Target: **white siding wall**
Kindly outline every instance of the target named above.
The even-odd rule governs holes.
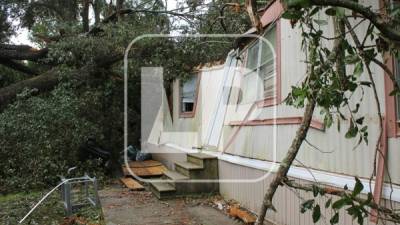
[[[314,198],[312,194],[306,192],[293,190],[286,187],[279,187],[274,197],[273,203],[277,211],[276,213],[271,211],[268,212],[266,217],[270,221],[278,225],[308,225],[313,224],[312,219],[311,211],[309,211],[304,214],[300,213],[300,206],[303,201]],[[242,206],[257,214],[262,204],[262,198],[267,190],[268,185],[271,181],[272,175],[263,180],[255,183],[220,183],[220,193],[226,199],[233,199],[240,202]],[[263,171],[222,161],[219,161],[219,175],[220,179],[255,179],[263,176],[265,172]],[[331,217],[334,214],[331,209],[325,209],[324,205],[328,198],[333,196],[317,197],[317,202],[321,207],[321,219],[316,225],[330,224],[329,221]],[[339,214],[340,220],[338,224],[343,225],[354,225],[358,223],[352,220],[352,218],[342,209]],[[306,185],[309,182],[293,178],[289,178]],[[364,221],[364,225],[372,225],[372,224],[367,217]],[[390,202],[386,201],[382,201],[383,205],[388,206]],[[399,208],[400,204],[398,203],[393,203],[395,208]],[[338,197],[333,197],[333,201],[338,200]],[[394,223],[386,222],[387,225],[391,225]]]

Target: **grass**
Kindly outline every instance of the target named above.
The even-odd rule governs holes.
[[[5,196],[0,195],[0,224],[5,225],[11,225],[18,224],[18,221],[26,215],[29,211],[46,193],[46,191],[37,191],[29,193],[23,192],[14,194],[4,195]],[[63,224],[65,216],[63,206],[61,202],[60,192],[57,191],[52,194],[28,217],[22,224],[36,225],[56,225]],[[74,215],[84,219],[90,225],[104,224],[101,209],[88,206],[86,206],[76,211]]]

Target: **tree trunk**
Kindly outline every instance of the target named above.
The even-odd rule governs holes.
[[[92,4],[93,6],[93,10],[95,18],[95,25],[98,25],[100,22],[100,12],[101,14],[100,0],[93,0]]]
[[[245,0],[245,4],[246,10],[250,18],[250,20],[252,24],[252,26],[256,28],[259,34],[260,33],[262,32],[262,24],[260,20],[259,16],[257,13],[257,9],[256,4],[257,4],[256,0]]]
[[[39,92],[42,92],[52,90],[60,81],[60,77],[59,77],[56,69],[47,72],[38,76],[15,83],[8,86],[0,89],[0,111],[2,110],[10,103],[16,98],[17,94],[21,93],[25,88],[31,89],[35,89]],[[85,80],[89,78],[98,71],[102,69],[106,68],[119,61],[123,58],[123,55],[115,55],[107,57],[95,59],[96,64],[85,66],[72,72],[69,77],[73,79]]]
[[[55,69],[38,76],[18,82],[10,85],[1,89],[0,90],[0,111],[2,110],[10,103],[16,98],[17,94],[21,93],[25,88],[31,89],[35,89],[39,92],[43,92],[51,90],[59,83],[60,79]],[[83,69],[77,70],[75,74],[80,76],[83,79],[86,74],[90,74],[89,68],[85,67]]]
[[[35,69],[28,67],[28,66],[16,61],[4,59],[0,59],[0,64],[1,64],[10,68],[17,71],[30,75],[38,75],[38,73]]]
[[[116,9],[118,21],[122,21],[123,13],[122,15],[121,11],[123,8],[123,6],[124,0],[117,0],[116,3]]]
[[[89,0],[83,0],[83,10],[81,14],[82,18],[83,28],[83,32],[88,32],[89,30],[89,8],[90,4]]]
[[[286,176],[289,169],[293,162],[296,157],[302,143],[306,137],[309,128],[311,123],[312,117],[315,107],[316,103],[314,99],[310,99],[310,100],[307,104],[304,114],[303,120],[301,124],[296,133],[296,137],[294,138],[286,156],[281,163],[276,173],[274,178],[270,184],[268,189],[264,197],[263,204],[260,210],[258,218],[256,224],[258,225],[262,225],[265,219],[265,216],[268,209],[274,209],[272,202],[273,197],[279,185],[281,185]]]

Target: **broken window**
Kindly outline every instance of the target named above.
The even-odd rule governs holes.
[[[192,75],[191,77],[185,80],[184,80],[180,83],[181,87],[180,103],[181,107],[181,112],[184,113],[193,112],[195,103],[196,87],[197,80],[196,76]]]
[[[272,48],[275,48],[276,38],[276,26],[272,25],[266,32],[263,37],[268,40],[269,44],[261,38],[250,45],[245,53],[247,52],[246,63],[246,70],[243,76],[242,83],[242,96],[241,103],[249,103],[254,101],[263,99],[276,97],[275,85],[276,65],[274,53]]]

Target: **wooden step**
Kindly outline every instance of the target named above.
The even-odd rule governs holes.
[[[172,185],[167,182],[151,182],[150,185],[151,183],[150,187],[152,191],[156,196],[159,199],[164,199],[171,198],[175,196],[176,190]]]
[[[217,160],[218,158],[214,156],[202,153],[189,153],[191,154],[187,154],[187,161],[201,166],[204,167],[206,163],[205,161],[213,160]]]
[[[189,162],[175,162],[175,170],[180,173],[190,178],[192,177],[190,175],[191,171],[196,171],[203,170],[203,166]]]
[[[170,180],[174,181],[177,180],[177,181],[182,180],[186,180],[190,178],[182,174],[175,171],[173,171],[169,170],[164,172],[164,176],[165,176]]]

